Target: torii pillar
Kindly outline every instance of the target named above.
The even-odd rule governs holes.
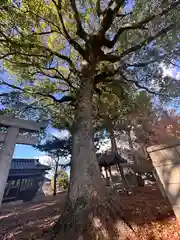
[[[8,129],[7,133],[0,133],[0,142],[3,142],[3,146],[1,151],[0,152],[0,208],[2,207],[1,206],[8,177],[11,166],[12,159],[15,147],[16,144],[35,145],[38,141],[38,137],[36,137],[30,138],[19,135],[19,129],[23,129],[30,132],[38,132],[46,126],[43,124],[28,120],[16,119],[8,116],[0,115],[0,125],[8,128]]]

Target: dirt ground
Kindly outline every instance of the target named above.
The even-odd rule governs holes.
[[[147,187],[145,188],[138,188],[134,189],[135,194],[127,196],[123,193],[119,193],[120,203],[124,210],[126,220],[130,222],[136,232],[138,239],[143,240],[180,240],[180,226],[177,222],[168,201],[162,198],[159,191],[154,187]],[[0,214],[0,240],[22,240],[47,239],[45,235],[59,216],[63,208],[66,197],[66,193],[62,193],[55,197],[48,196],[41,198],[36,198],[32,203],[14,203],[4,204]]]

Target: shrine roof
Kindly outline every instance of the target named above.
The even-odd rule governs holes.
[[[46,171],[50,169],[50,167],[46,165],[41,164],[39,161],[39,159],[20,159],[14,158],[16,159],[12,159],[11,168],[10,170],[33,170],[37,169],[38,170],[42,170]]]

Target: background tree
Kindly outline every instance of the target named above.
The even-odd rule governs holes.
[[[179,139],[180,137],[180,123],[179,125],[180,114],[174,109],[162,109],[161,111],[156,113],[156,118],[153,119],[153,121],[149,122],[148,129],[149,127],[149,131],[147,131],[147,144],[149,145],[167,143],[172,140]]]
[[[65,170],[62,169],[57,171],[56,182],[56,186],[54,182],[55,178],[53,176],[51,183],[51,185],[54,193],[54,188],[55,186],[58,191],[63,189],[67,189],[68,187],[68,176]]]
[[[64,184],[67,185],[66,183],[66,179],[63,180],[59,173],[58,172],[59,167],[64,168],[66,168],[69,164],[69,162],[63,164],[62,159],[62,158],[66,158],[71,154],[72,144],[72,139],[70,138],[60,139],[53,137],[52,139],[48,140],[43,144],[37,146],[37,147],[39,150],[47,152],[51,159],[50,160],[49,165],[50,165],[54,175],[53,178],[53,188],[52,186],[53,191],[53,195],[56,196],[57,189],[57,185],[60,186],[58,182],[57,184],[57,178],[59,175],[59,181],[62,182],[64,181]]]
[[[56,104],[56,113],[60,112],[61,107],[64,111],[68,101],[73,100],[74,110],[72,131],[73,139],[71,176],[67,208],[61,216],[59,223],[69,222],[78,223],[78,219],[90,221],[92,223],[89,212],[96,212],[93,203],[97,206],[106,202],[106,214],[111,220],[112,204],[111,200],[103,201],[107,196],[101,181],[98,165],[94,149],[92,127],[92,98],[95,91],[110,82],[118,82],[120,87],[124,83],[130,83],[136,87],[144,89],[151,93],[157,93],[172,97],[176,97],[179,90],[177,80],[163,77],[159,67],[160,62],[174,61],[178,60],[179,42],[179,13],[180,1],[155,1],[145,1],[141,0],[135,1],[129,9],[126,1],[100,1],[77,1],[73,0],[65,1],[30,1],[24,0],[20,1],[9,1],[1,4],[0,47],[0,57],[3,61],[4,65],[9,71],[17,76],[17,81],[1,81],[1,84],[7,85],[26,95],[30,100],[37,101],[39,105]],[[81,229],[64,233],[63,239],[78,239]],[[113,211],[118,211],[114,203]],[[102,234],[101,230],[98,234]]]

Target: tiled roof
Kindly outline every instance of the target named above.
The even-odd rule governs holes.
[[[44,165],[39,163],[39,160],[37,159],[12,159],[11,170],[23,170],[28,169],[26,170],[31,169],[40,169],[45,170],[45,171],[49,169],[49,166]]]
[[[118,154],[109,152],[110,153],[99,154],[97,155],[98,161],[100,166],[111,166],[122,163],[128,163],[126,162],[128,161],[123,158]]]

